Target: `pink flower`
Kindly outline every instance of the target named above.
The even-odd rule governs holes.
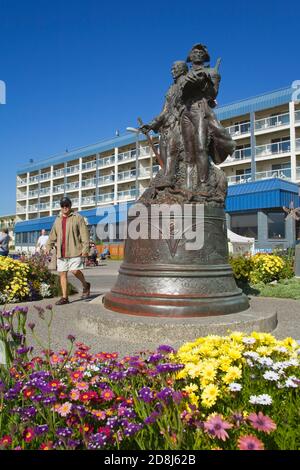
[[[108,388],[104,390],[101,393],[101,398],[105,401],[109,401],[113,399],[115,395],[114,394],[112,390]]]
[[[70,413],[72,408],[72,404],[69,402],[65,402],[65,403],[61,405],[59,409],[57,411],[59,415],[65,417]]]
[[[264,450],[264,445],[259,439],[252,435],[245,435],[247,436],[243,436],[238,439],[238,448],[241,450]]]
[[[80,396],[80,392],[78,390],[74,389],[73,388],[70,392],[69,396],[71,400],[75,400],[73,401],[79,400]]]
[[[212,437],[216,437],[224,441],[229,437],[228,432],[227,434],[226,429],[230,429],[233,425],[223,420],[221,415],[213,415],[204,424],[204,426],[205,432],[209,433]]]
[[[75,386],[78,390],[82,390],[83,391],[88,390],[89,386],[87,383],[82,381],[83,382],[77,382],[75,385]]]
[[[264,432],[269,433],[273,431],[277,428],[276,424],[270,417],[266,416],[261,412],[257,413],[259,414],[253,413],[251,413],[248,418],[253,428]]]

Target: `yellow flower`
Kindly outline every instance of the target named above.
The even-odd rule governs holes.
[[[240,368],[235,366],[231,366],[233,367],[229,367],[227,372],[223,378],[224,383],[228,384],[242,377],[242,372]]]
[[[201,395],[202,403],[204,406],[209,408],[210,407],[214,405],[216,401],[219,394],[219,390],[217,386],[213,384],[210,384],[206,387],[205,387]]]

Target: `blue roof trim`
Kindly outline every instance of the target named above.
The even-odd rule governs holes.
[[[219,120],[229,119],[236,116],[240,116],[251,112],[270,108],[290,102],[292,99],[292,94],[295,90],[290,87],[286,87],[272,92],[266,93],[250,98],[238,101],[227,105],[221,106],[216,108],[215,112]],[[70,161],[77,158],[84,157],[99,153],[125,145],[134,143],[137,137],[131,133],[122,136],[109,139],[90,145],[67,152],[65,152],[29,165],[25,165],[18,170],[16,174],[23,174],[27,172],[37,171],[48,166]],[[141,140],[145,139],[140,135]]]
[[[252,98],[246,99],[216,108],[215,112],[219,120],[223,120],[261,110],[270,108],[284,104],[289,103],[292,99],[292,94],[295,90],[290,87],[286,87],[272,92],[259,95]]]
[[[23,174],[27,172],[37,171],[38,170],[45,167],[73,160],[82,157],[90,156],[97,153],[102,153],[108,150],[112,150],[116,147],[119,147],[133,143],[136,141],[136,137],[132,134],[127,134],[120,137],[116,137],[112,139],[105,140],[98,143],[80,148],[51,157],[29,165],[26,165],[18,170],[16,174]]]

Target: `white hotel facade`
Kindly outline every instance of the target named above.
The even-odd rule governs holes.
[[[18,170],[16,182],[16,213],[18,221],[40,218],[56,215],[60,209],[59,201],[63,195],[71,197],[74,209],[87,210],[100,205],[117,204],[126,201],[132,201],[147,188],[151,179],[159,170],[153,151],[143,135],[128,134],[61,154],[42,161],[35,161]],[[229,185],[250,181],[267,179],[276,177],[300,183],[300,104],[293,100],[295,90],[290,87],[217,108],[216,113],[220,121],[229,131],[237,145],[235,153],[219,166],[226,172]]]

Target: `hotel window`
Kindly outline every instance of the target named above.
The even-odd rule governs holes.
[[[272,211],[267,213],[268,225],[268,238],[271,239],[276,239],[276,240],[285,238],[285,216],[283,212],[276,211]]]
[[[231,214],[231,230],[236,233],[242,236],[251,237],[257,239],[258,229],[257,230],[258,225],[257,220],[257,212],[251,213],[246,213]]]

